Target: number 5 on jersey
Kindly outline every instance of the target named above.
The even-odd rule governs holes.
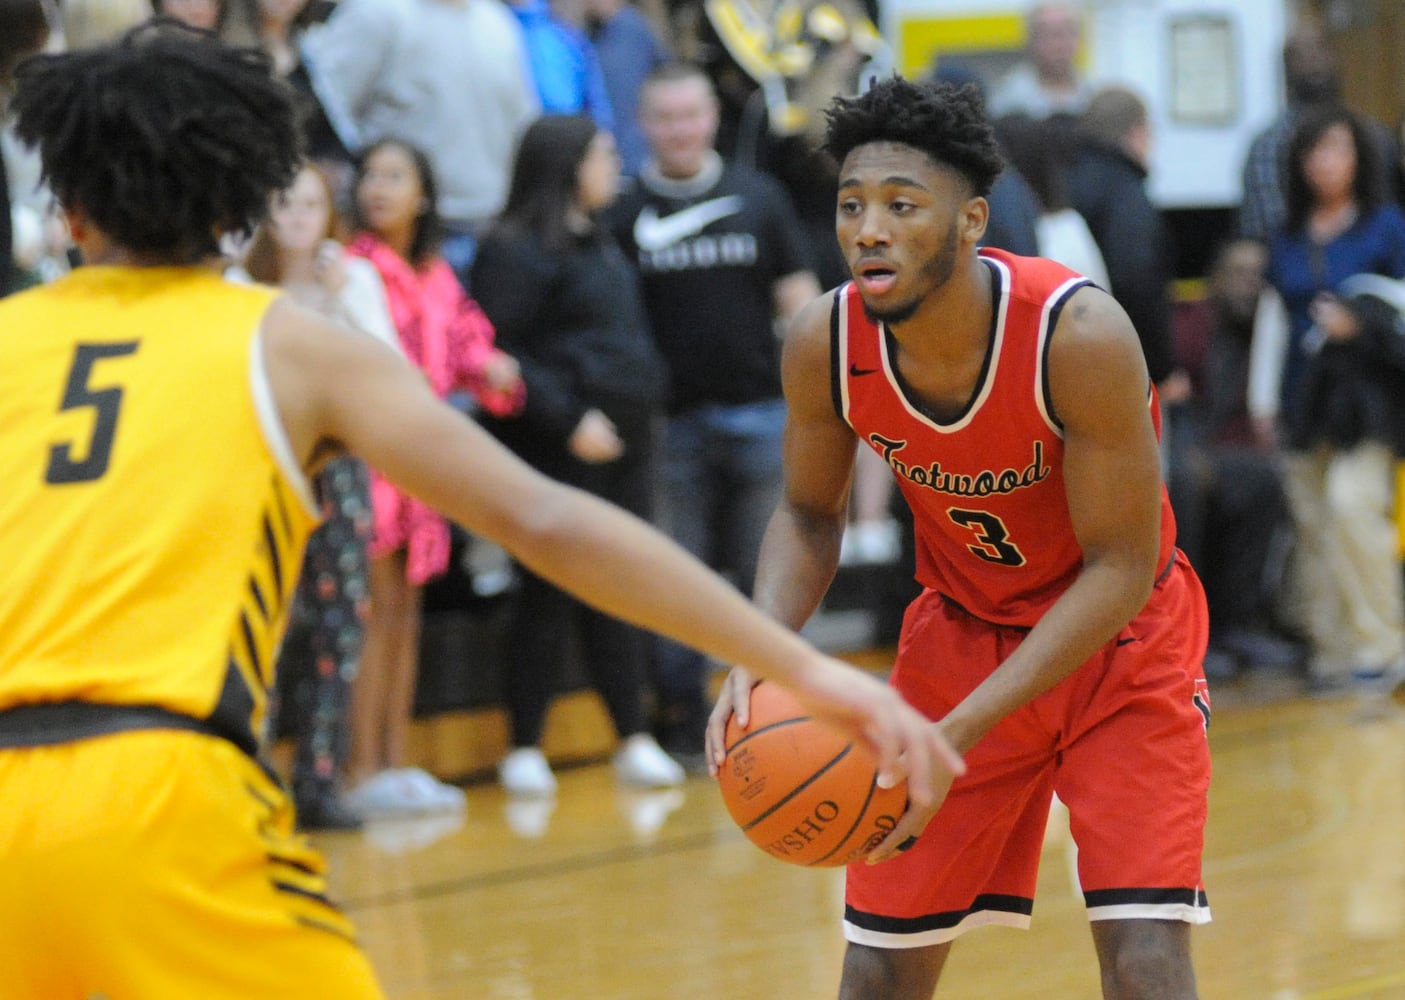
[[[137,341],[77,345],[60,406],[60,412],[82,408],[92,408],[94,413],[92,434],[80,458],[75,458],[77,441],[64,441],[52,445],[46,475],[46,482],[57,485],[94,481],[104,475],[110,462],[123,393],[122,385],[111,385],[100,388],[93,388],[94,367],[103,360],[134,354],[139,346]]]

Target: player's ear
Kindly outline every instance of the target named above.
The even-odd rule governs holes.
[[[976,196],[969,199],[962,205],[958,219],[959,231],[963,241],[970,244],[980,243],[984,236],[988,224],[989,208],[987,200],[983,197]]]

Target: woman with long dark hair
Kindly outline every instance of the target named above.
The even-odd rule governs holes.
[[[651,514],[654,485],[654,425],[661,411],[665,381],[662,362],[653,345],[635,275],[596,216],[616,195],[620,166],[611,136],[587,117],[547,115],[528,128],[518,149],[506,208],[485,237],[471,273],[474,294],[493,323],[501,345],[520,361],[527,388],[527,404],[519,417],[490,424],[503,441],[542,472],[593,493],[647,519]],[[550,795],[557,785],[540,747],[545,715],[558,686],[568,637],[577,629],[589,678],[605,700],[623,742],[613,761],[618,778],[626,783],[647,786],[677,785],[685,775],[647,732],[644,700],[648,647],[643,632],[582,605],[546,581],[525,572],[509,649],[514,666],[508,677],[508,702],[513,728],[513,749],[498,767],[501,781],[513,795]]]
[[[1397,329],[1400,313],[1390,302],[1405,277],[1405,214],[1387,198],[1383,165],[1360,117],[1338,106],[1306,115],[1291,136],[1286,163],[1287,223],[1269,242],[1268,280],[1281,298],[1283,323],[1256,325],[1250,404],[1266,434],[1270,416],[1286,450],[1284,480],[1296,526],[1303,625],[1313,648],[1308,683],[1318,692],[1379,687],[1400,676],[1405,665],[1405,607],[1393,519],[1395,458],[1405,455],[1405,359]]]

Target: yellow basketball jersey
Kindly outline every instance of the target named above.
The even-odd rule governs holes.
[[[0,709],[52,701],[155,706],[205,721],[251,750],[261,723],[279,636],[315,511],[306,482],[288,447],[263,372],[260,325],[275,291],[231,284],[206,269],[83,267],[58,282],[0,301]]]

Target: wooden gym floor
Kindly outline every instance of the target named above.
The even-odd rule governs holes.
[[[471,784],[465,817],[378,823],[359,833],[317,836],[331,863],[333,889],[359,927],[363,942],[392,1000],[608,1000],[735,998],[791,1000],[834,997],[841,955],[841,873],[799,869],[769,859],[731,826],[710,780],[693,777],[683,789],[644,793],[617,788],[605,763],[564,768],[555,804],[510,802],[491,781]],[[1254,673],[1216,690],[1211,738],[1215,763],[1206,866],[1207,887],[1215,921],[1193,933],[1201,997],[1239,1000],[1339,1000],[1405,998],[1405,707],[1351,698],[1312,701],[1296,694],[1297,680]],[[1047,839],[1032,930],[977,929],[957,942],[939,995],[943,998],[1081,1000],[1098,997],[1097,972],[1082,906],[1071,877],[1073,851],[1066,827],[1054,822]],[[880,651],[856,659],[880,666],[886,654]]]

